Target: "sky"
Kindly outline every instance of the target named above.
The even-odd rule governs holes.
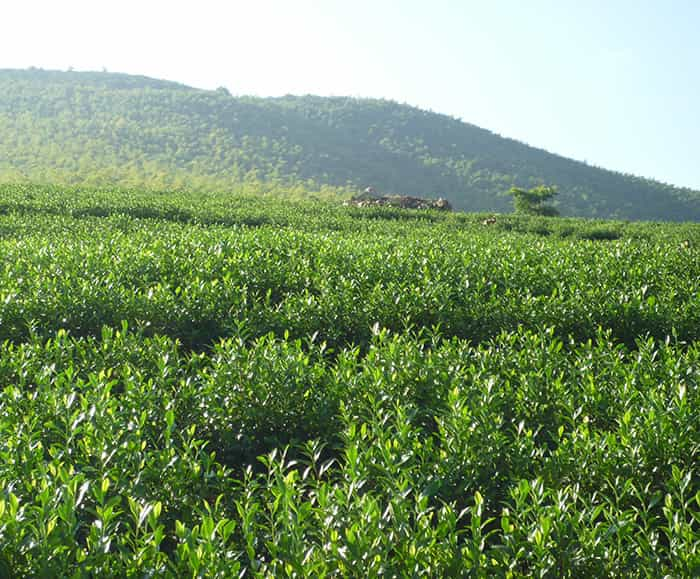
[[[188,1],[168,0],[5,0],[0,8],[0,68],[103,70],[153,76],[207,89],[223,86],[236,95],[314,94],[385,98],[443,113],[543,149],[595,165],[700,190],[700,0],[206,0]]]

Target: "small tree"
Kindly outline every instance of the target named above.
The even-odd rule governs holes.
[[[528,190],[512,187],[508,192],[514,199],[514,211],[521,214],[547,216],[557,216],[560,214],[554,206],[544,204],[557,194],[557,189],[553,186],[541,185]]]

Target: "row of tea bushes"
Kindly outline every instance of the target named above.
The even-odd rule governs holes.
[[[608,333],[579,344],[562,342],[550,331],[505,333],[478,346],[436,335],[395,335],[376,328],[364,355],[355,348],[329,354],[322,344],[263,337],[247,344],[243,339],[224,340],[207,353],[186,352],[168,337],[149,338],[126,330],[103,329],[99,338],[73,338],[62,331],[52,340],[3,345],[0,354],[0,529],[1,561],[18,576],[232,576],[244,571],[265,576],[379,575],[450,576],[635,576],[691,576],[700,571],[700,450],[699,347],[646,340],[631,351],[612,342]]]
[[[3,262],[0,272],[0,338],[20,342],[33,333],[47,338],[61,328],[81,336],[98,335],[102,325],[117,327],[124,322],[179,339],[190,348],[202,349],[219,339],[243,333],[251,338],[272,332],[303,338],[316,334],[334,348],[367,344],[374,324],[396,331],[440,326],[442,334],[479,342],[514,328],[554,327],[559,336],[584,340],[594,335],[599,326],[612,331],[614,337],[632,347],[640,335],[691,341],[700,336],[700,255],[696,248],[628,240],[602,244],[469,229],[455,230],[436,225],[410,226],[381,222],[369,231],[310,231],[269,226],[252,228],[191,225],[118,216],[83,219],[10,215],[0,218],[8,234],[0,240]]]

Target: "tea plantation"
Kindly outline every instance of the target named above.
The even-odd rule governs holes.
[[[0,577],[279,577],[367,576],[412,577],[694,577],[700,569],[700,225],[635,223],[517,217],[435,213],[217,195],[1,186],[0,199]]]

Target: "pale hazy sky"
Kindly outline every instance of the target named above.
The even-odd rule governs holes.
[[[123,0],[2,0],[0,7],[0,68],[42,67],[47,69],[108,70],[170,79],[201,88],[227,87],[233,94],[279,95],[298,94],[346,95],[387,98],[444,113],[547,150],[604,167],[700,189],[700,0],[259,0],[199,1]]]

